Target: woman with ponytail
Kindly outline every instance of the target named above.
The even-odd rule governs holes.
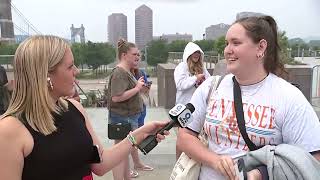
[[[269,16],[249,17],[237,20],[229,29],[226,35],[226,46],[224,50],[224,54],[227,64],[227,71],[231,74],[225,75],[218,88],[209,95],[210,80],[206,81],[196,89],[191,99],[191,103],[197,108],[193,114],[193,120],[188,126],[179,131],[177,146],[194,160],[202,164],[199,180],[214,180],[237,179],[235,164],[236,159],[246,154],[250,150],[239,132],[237,120],[238,114],[236,115],[233,89],[238,83],[240,87],[245,125],[248,136],[255,146],[287,144],[301,147],[307,152],[311,152],[316,159],[320,161],[320,135],[320,125],[318,117],[310,104],[298,88],[281,78],[284,72],[284,67],[279,58],[279,50],[276,20]],[[247,172],[249,180],[265,178],[268,173],[264,167]],[[203,127],[208,136],[209,148],[204,147],[196,137]],[[205,100],[209,96],[209,102]]]

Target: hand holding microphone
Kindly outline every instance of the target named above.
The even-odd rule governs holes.
[[[164,131],[169,131],[173,126],[177,124],[181,127],[186,127],[192,120],[192,114],[195,110],[194,106],[190,103],[186,104],[187,105],[178,104],[172,108],[169,112],[169,117],[170,115],[171,120],[166,126],[162,128],[154,135],[150,135],[139,144],[138,147],[145,155],[151,151],[158,143],[156,139],[156,135],[159,134],[164,134]]]

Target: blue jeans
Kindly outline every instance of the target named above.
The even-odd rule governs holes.
[[[141,115],[141,113],[138,113],[134,115],[130,116],[122,116],[115,113],[113,113],[109,111],[110,115],[109,114],[110,118],[109,118],[112,124],[113,123],[127,123],[131,124],[131,129],[134,130],[138,128],[138,120]]]
[[[140,127],[144,125],[144,121],[146,116],[146,105],[143,105],[143,112],[142,110],[141,115],[138,119],[138,127]]]

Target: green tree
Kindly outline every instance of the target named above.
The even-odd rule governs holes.
[[[13,44],[1,43],[0,41],[0,55],[14,55],[17,48],[19,44]]]
[[[0,55],[14,55],[16,50],[18,46],[18,44],[13,44],[1,43],[0,41]],[[0,64],[11,64],[13,60],[13,56],[4,56],[0,57]]]
[[[83,65],[86,64],[87,47],[87,45],[85,44],[78,43],[74,43],[73,45],[72,43],[71,49],[73,53],[75,64],[75,65],[79,67],[80,65],[82,70],[83,70]]]
[[[214,40],[198,40],[193,43],[195,43],[200,46],[200,48],[204,51],[213,51],[215,42]]]
[[[188,42],[184,40],[175,40],[177,41],[173,41],[169,44],[168,45],[168,51],[171,52],[183,52],[185,47],[186,46]]]
[[[290,57],[289,56],[289,51],[288,53],[289,43],[287,35],[286,37],[286,32],[284,31],[279,31],[278,34],[278,43],[280,47],[280,52],[279,57],[281,61],[285,64],[292,64],[290,63],[294,60]]]
[[[214,46],[214,50],[218,52],[219,54],[223,55],[223,52],[226,45],[225,40],[225,36],[222,36],[218,38],[215,42]]]
[[[94,70],[96,70],[96,74],[98,73],[97,70],[101,65],[106,65],[114,61],[115,57],[115,52],[113,48],[108,44],[104,43],[93,43],[89,41],[87,44],[87,50],[86,57],[88,66]]]
[[[158,64],[159,63],[163,63],[167,62],[168,54],[168,49],[167,44],[165,40],[153,40],[148,44],[147,51],[147,63],[152,66],[154,66]]]

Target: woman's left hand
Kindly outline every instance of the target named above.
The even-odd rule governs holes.
[[[154,134],[159,130],[164,127],[170,122],[168,121],[153,121],[155,122],[148,123],[137,129],[133,131],[133,135],[134,135],[136,139],[138,144],[143,140],[149,135],[153,135]],[[157,141],[159,142],[164,139],[165,139],[165,135],[169,135],[169,131],[164,131],[164,135],[158,134],[157,135]]]

